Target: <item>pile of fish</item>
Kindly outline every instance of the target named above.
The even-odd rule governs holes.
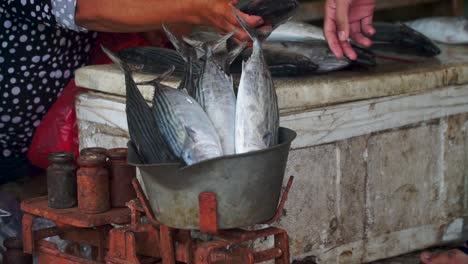
[[[370,37],[374,44],[369,48],[350,42],[358,55],[357,61],[352,61],[346,58],[337,59],[330,50],[324,36],[322,28],[310,24],[288,21],[298,6],[296,1],[253,0],[242,0],[237,5],[241,10],[249,14],[263,16],[267,24],[272,26],[273,32],[259,32],[258,39],[265,40],[262,46],[265,59],[272,76],[287,77],[320,74],[337,71],[351,67],[366,68],[371,68],[377,65],[376,58],[390,59],[394,56],[399,57],[406,55],[428,57],[433,57],[440,54],[440,49],[434,42],[450,44],[461,44],[468,43],[468,20],[463,17],[438,17],[426,18],[400,23],[374,22],[376,33]],[[139,47],[125,50],[120,53],[121,58],[134,68],[146,73],[159,74],[172,65],[176,67],[175,74],[181,76],[185,71],[187,58],[172,50],[153,47]],[[251,56],[253,48],[242,49],[241,54],[235,60],[224,65],[226,72],[235,74],[242,73],[242,62]],[[189,36],[193,43],[212,43],[221,37],[214,31],[198,31]],[[221,57],[239,47],[235,42],[229,39],[222,47],[213,51],[213,57]],[[192,70],[195,75],[202,68],[204,59],[191,59]]]
[[[239,22],[254,42],[251,54],[243,64],[237,97],[235,93],[233,79],[229,71],[230,65],[246,46],[244,42],[229,51],[227,41],[233,36],[234,32],[218,38],[205,41],[188,38],[178,39],[164,26],[164,30],[177,51],[157,53],[162,49],[135,49],[133,58],[148,60],[147,52],[163,55],[167,64],[173,64],[154,80],[135,84],[131,71],[143,69],[124,61],[122,54],[117,55],[102,46],[104,52],[121,68],[125,76],[127,102],[126,111],[130,137],[141,161],[147,164],[153,164],[180,161],[189,166],[205,160],[227,155],[239,154],[268,148],[278,144],[279,114],[277,97],[272,78],[263,54],[262,43],[265,36],[264,33],[250,27],[234,12]],[[150,85],[155,88],[151,108],[146,102],[136,85]],[[174,73],[183,78],[177,90],[160,83]],[[164,66],[153,64],[145,64],[143,68],[152,71],[161,71]]]

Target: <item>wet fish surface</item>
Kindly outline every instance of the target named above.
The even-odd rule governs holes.
[[[435,41],[448,44],[464,44],[468,43],[468,20],[464,17],[431,17],[427,18],[423,18],[411,21],[405,22],[406,25],[415,30],[420,32],[429,38]]]
[[[243,153],[267,148],[278,144],[279,113],[277,97],[273,81],[266,62],[263,55],[262,44],[258,37],[258,32],[251,28],[235,13],[237,19],[241,25],[249,35],[253,41],[253,48],[252,53],[248,60],[243,63],[241,76],[238,90],[236,110],[235,137],[236,153]]]
[[[401,23],[395,23],[375,22],[373,25],[377,32],[369,38],[375,43],[371,46],[371,50],[387,50],[392,49],[399,52],[421,56],[432,57],[441,53],[440,49],[427,37],[421,33]]]
[[[223,150],[224,155],[228,155],[235,154],[235,127],[236,105],[236,97],[234,91],[233,80],[231,76],[226,73],[225,69],[230,66],[233,59],[239,55],[246,43],[242,45],[230,52],[226,51],[226,40],[233,36],[234,32],[230,33],[215,41],[203,42],[195,42],[189,38],[184,40],[204,52],[204,62],[195,93],[195,98],[200,104],[207,114],[212,122],[219,136]],[[215,52],[220,47],[224,50],[215,57]],[[223,54],[223,56],[218,55]]]
[[[300,42],[304,41],[325,40],[324,34],[322,28],[307,23],[288,21],[279,26],[268,36],[267,41],[271,42],[284,41],[295,41]]]
[[[162,134],[157,125],[153,117],[152,110],[138,89],[128,65],[124,62],[116,55],[106,48],[102,47],[103,51],[108,55],[111,60],[119,66],[124,73],[125,77],[126,93],[126,111],[129,133],[133,143],[142,161],[147,164],[152,164],[175,161],[178,159],[173,155],[165,141]]]
[[[185,62],[180,54],[176,51],[171,49],[148,46],[144,47],[133,47],[122,50],[117,54],[124,62],[128,64],[133,72],[138,72],[152,74],[162,74],[172,66],[176,66],[173,75],[181,78],[185,73]],[[199,67],[195,71],[199,71]]]
[[[144,84],[151,84],[155,87],[152,112],[154,117],[163,137],[174,155],[182,159],[188,166],[205,160],[221,156],[223,155],[222,147],[217,133],[211,121],[199,104],[189,95],[184,90],[171,88],[160,83],[164,76]]]

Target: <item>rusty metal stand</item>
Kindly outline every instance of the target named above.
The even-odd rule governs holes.
[[[60,209],[53,209],[48,207],[47,197],[40,197],[24,201],[21,205],[22,211],[24,212],[23,221],[23,252],[36,254],[40,263],[103,263],[106,253],[106,249],[108,242],[108,233],[112,228],[111,223],[120,224],[124,224],[130,222],[130,210],[127,208],[117,208],[101,214],[83,214],[79,212],[78,208]],[[72,247],[65,253],[60,252],[55,244],[44,240],[44,238],[51,237],[58,235],[63,239],[92,246],[94,258],[92,261],[82,258],[79,254],[77,248]],[[55,222],[56,227],[49,228],[38,230],[33,230],[33,222],[36,217],[46,218]]]
[[[97,263],[122,264],[158,263],[167,264],[183,263],[190,264],[252,264],[274,259],[275,264],[289,264],[289,245],[287,232],[281,228],[270,227],[252,231],[243,229],[219,230],[217,223],[217,201],[215,193],[204,192],[199,195],[200,224],[199,229],[201,233],[212,235],[214,240],[202,241],[193,238],[190,230],[173,229],[158,222],[138,182],[134,178],[133,185],[138,197],[127,203],[128,208],[114,208],[107,212],[99,214],[83,214],[77,208],[61,209],[48,208],[47,197],[36,198],[22,202],[22,209],[25,214],[23,218],[23,247],[25,252],[35,254],[38,258],[40,264],[45,263],[82,263],[86,264]],[[44,238],[57,235],[69,241],[91,245],[93,249],[93,260],[86,260],[79,255],[78,248],[73,246],[65,253],[60,252],[55,244],[45,241]],[[274,246],[268,249],[256,251],[246,246],[246,242],[250,242],[267,237],[274,237]],[[291,177],[283,192],[282,197],[275,216],[264,224],[270,224],[278,220],[282,213],[293,178]],[[33,230],[33,222],[36,217],[48,218],[56,223],[56,227],[39,230]],[[111,224],[123,224],[123,227],[112,227]]]
[[[287,232],[283,229],[272,227],[250,231],[241,229],[219,230],[217,224],[216,194],[208,192],[199,194],[200,214],[200,232],[213,235],[215,240],[204,242],[197,241],[192,238],[189,230],[172,229],[158,222],[152,213],[150,206],[138,182],[134,179],[133,183],[138,199],[132,200],[127,204],[131,210],[132,219],[130,227],[112,229],[110,236],[111,243],[118,241],[119,246],[111,247],[106,258],[106,263],[144,263],[137,258],[140,253],[147,256],[148,252],[137,249],[136,237],[143,229],[150,234],[152,241],[147,243],[160,246],[154,247],[152,252],[154,257],[160,256],[162,263],[167,264],[183,263],[190,264],[213,264],[220,263],[235,264],[239,263],[252,264],[274,259],[275,264],[289,264],[289,245]],[[270,236],[274,237],[274,247],[266,250],[254,251],[243,244]],[[293,178],[291,176],[284,191],[276,215],[270,220],[265,223],[270,224],[278,220],[282,213]],[[143,213],[153,225],[140,225],[141,217]],[[122,249],[126,249],[126,254],[122,254]],[[123,233],[127,236],[124,240]]]

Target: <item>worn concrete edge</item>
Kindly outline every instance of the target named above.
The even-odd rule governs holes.
[[[445,89],[429,91],[425,93],[407,96],[398,96],[374,99],[321,108],[301,113],[280,116],[281,126],[290,128],[298,132],[298,137],[293,141],[292,148],[294,149],[323,144],[358,136],[401,127],[412,124],[427,121],[445,116],[468,112],[468,85],[462,86],[452,86]],[[123,97],[104,94],[97,92],[83,93],[77,97],[77,118],[104,125],[120,130],[128,131],[125,110],[125,101]]]
[[[371,75],[341,76],[312,76],[297,78],[278,78],[274,80],[277,91],[280,112],[286,114],[311,109],[322,106],[381,97],[415,93],[439,88],[451,85],[459,85],[468,83],[468,65],[461,63],[452,63],[429,69],[416,70],[410,73],[406,72],[378,73]],[[124,77],[121,71],[114,65],[93,65],[81,68],[75,71],[76,84],[81,87],[117,95],[125,95]],[[146,100],[151,100],[153,93],[153,88],[148,86],[139,86],[140,90]],[[134,77],[136,81],[152,80],[156,75],[143,74],[135,73]],[[179,81],[175,79],[171,79],[163,83],[175,88]]]
[[[446,224],[439,225],[435,224],[415,227],[377,236],[371,236],[366,240],[360,240],[345,244],[321,249],[295,256],[294,259],[301,259],[308,256],[315,256],[319,259],[318,263],[366,263],[400,255],[419,250],[438,244],[444,244],[461,240],[462,230],[464,223],[464,218],[457,218]],[[395,242],[399,246],[395,247]]]

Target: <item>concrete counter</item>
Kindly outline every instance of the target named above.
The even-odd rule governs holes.
[[[290,235],[291,253],[294,259],[312,255],[317,257],[319,263],[363,263],[393,256],[434,245],[456,240],[467,238],[468,198],[468,47],[454,46],[443,46],[441,56],[430,59],[417,58],[417,63],[382,61],[377,68],[365,71],[352,70],[302,78],[275,80],[281,111],[281,125],[296,130],[299,136],[293,143],[286,174],[297,176],[286,206],[286,212],[277,225],[287,229]],[[123,76],[114,65],[84,67],[76,72],[76,84],[94,91],[79,95],[76,103],[81,147],[125,147],[128,137],[125,104]],[[149,100],[152,93],[151,87],[140,87]],[[148,80],[155,76],[137,75],[137,80]],[[169,80],[168,85],[177,86],[177,80]],[[272,241],[263,241],[256,246],[260,247]]]
[[[468,83],[468,47],[441,45],[442,54],[435,58],[408,57],[415,63],[393,61],[378,59],[379,66],[373,69],[365,70],[349,70],[321,75],[296,78],[275,78],[275,86],[277,90],[280,110],[283,114],[311,109],[321,106],[380,97],[420,92],[448,86]],[[77,85],[115,95],[125,95],[124,77],[121,71],[114,65],[85,66],[75,72]],[[147,100],[151,100],[153,89],[149,86],[140,86],[142,94]],[[156,75],[135,74],[135,80],[140,81],[153,79]],[[178,85],[179,80],[170,78],[165,84],[174,87]]]

